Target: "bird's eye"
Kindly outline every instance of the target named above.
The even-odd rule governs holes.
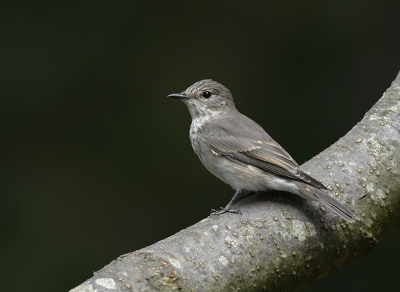
[[[205,91],[202,95],[204,96],[202,97],[209,98],[210,98],[212,94],[210,91]]]

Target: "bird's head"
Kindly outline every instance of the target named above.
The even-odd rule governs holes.
[[[167,95],[168,97],[180,100],[184,102],[187,105],[193,119],[207,117],[211,116],[211,117],[230,110],[235,110],[235,105],[231,93],[226,87],[219,83],[210,79],[202,80],[195,83],[189,87],[184,91],[180,93]]]

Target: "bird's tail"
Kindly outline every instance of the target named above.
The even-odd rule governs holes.
[[[300,182],[295,184],[300,188],[300,192],[307,196],[309,199],[318,201],[319,202],[326,207],[331,210],[344,219],[349,222],[352,223],[359,219],[355,214],[346,207],[333,198],[326,194],[321,190],[307,184],[301,183]]]

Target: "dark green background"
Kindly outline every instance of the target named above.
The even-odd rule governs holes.
[[[241,112],[254,119],[300,163],[310,159],[344,135],[381,96],[400,70],[400,1],[232,1],[9,1],[0,3],[0,132],[1,252],[0,285],[4,291],[66,291],[76,286],[119,255],[147,246],[203,219],[211,209],[225,205],[234,192],[206,171],[192,150],[188,137],[190,117],[185,105],[166,98],[169,93],[180,92],[199,79],[212,78],[230,88]],[[379,245],[368,257],[319,281],[303,291],[399,291],[400,233],[397,232]]]

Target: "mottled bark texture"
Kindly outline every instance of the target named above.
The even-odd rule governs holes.
[[[353,210],[361,218],[355,224],[348,224],[317,203],[304,200],[292,194],[275,192],[261,193],[240,201],[236,206],[244,215],[228,214],[209,217],[166,239],[117,259],[99,271],[87,281],[71,291],[170,291],[174,290],[191,291],[296,291],[337,269],[346,266],[370,253],[379,241],[398,228],[400,221],[400,204],[399,200],[400,184],[400,73],[385,94],[349,133],[323,152],[304,164],[302,168],[329,188],[329,194]]]

